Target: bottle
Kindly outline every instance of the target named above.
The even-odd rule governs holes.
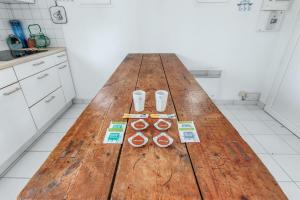
[[[26,39],[22,26],[21,22],[18,20],[11,20],[9,21],[12,29],[14,33],[21,41],[23,48],[28,48],[27,40]]]

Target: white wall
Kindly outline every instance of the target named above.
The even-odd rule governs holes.
[[[261,0],[256,0],[251,12],[239,12],[236,5],[237,1],[232,0],[224,4],[204,4],[198,3],[194,0],[125,0],[113,0],[113,8],[84,8],[76,3],[65,3],[70,23],[64,26],[64,33],[74,75],[77,91],[79,98],[92,98],[105,82],[127,53],[134,52],[176,52],[189,68],[210,67],[208,66],[218,67],[224,69],[220,99],[238,99],[238,91],[243,90],[251,92],[260,92],[264,77],[266,68],[270,59],[278,33],[261,33],[256,31],[256,25],[258,20]]]
[[[264,76],[266,77],[263,82],[262,87],[262,92],[261,101],[266,104],[270,96],[271,91],[273,87],[276,83],[277,82],[276,78],[283,67],[285,67],[284,64],[289,57],[289,50],[291,49],[291,45],[290,43],[293,38],[292,37],[293,34],[296,27],[297,20],[300,20],[300,1],[294,1],[290,11],[288,13],[285,19],[285,23],[283,25],[281,32],[280,32],[277,40],[276,41],[272,57],[266,70]]]
[[[261,0],[254,1],[254,5],[251,12],[239,12],[236,5],[237,0],[231,0],[227,3],[215,4],[204,4],[191,0],[113,0],[113,6],[109,8],[93,7],[82,7],[78,3],[70,1],[63,3],[67,10],[69,23],[62,26],[49,23],[48,7],[54,4],[51,0],[37,0],[37,4],[31,5],[25,5],[0,6],[1,10],[7,10],[10,14],[1,13],[0,28],[0,38],[2,50],[5,46],[4,35],[11,30],[3,28],[4,21],[10,18],[20,18],[24,24],[39,22],[54,42],[54,46],[63,46],[65,36],[66,44],[68,49],[77,91],[79,98],[87,99],[92,98],[127,54],[131,52],[172,52],[177,53],[188,68],[204,68],[215,67],[223,69],[223,74],[217,99],[238,99],[237,93],[241,90],[252,92],[262,92],[262,101],[265,102],[271,87],[289,36],[292,29],[300,3],[296,1],[288,13],[281,32],[277,33],[262,33],[255,31],[258,20]],[[63,26],[64,32],[60,32]]]
[[[232,0],[223,4],[204,4],[191,0],[112,0],[113,4],[112,8],[88,7],[82,7],[75,1],[69,1],[62,3],[67,9],[69,23],[63,26],[64,34],[77,90],[78,98],[88,99],[93,97],[102,86],[127,53],[136,52],[172,52],[177,53],[188,68],[217,67],[223,69],[220,92],[218,99],[238,99],[238,91],[243,90],[251,92],[260,92],[267,93],[269,84],[264,81],[271,60],[274,56],[273,51],[280,33],[262,33],[255,31],[258,20],[261,0],[254,1],[254,5],[251,12],[239,12],[236,5],[238,1]],[[37,0],[37,5],[24,5],[20,7],[16,6],[12,8],[13,12],[18,14],[17,18],[32,19],[24,12],[31,14],[34,21],[41,21],[49,20],[44,10],[52,4],[51,0]],[[33,18],[40,16],[40,20]],[[47,5],[44,9],[39,7]],[[288,21],[288,26],[293,21]],[[29,10],[22,8],[27,6]]]
[[[294,133],[300,137],[300,92],[299,94],[300,76],[300,14],[299,12],[297,23],[295,26],[295,30],[290,38],[286,52],[284,55],[279,68],[270,92],[266,106],[266,111],[268,112],[289,129]]]

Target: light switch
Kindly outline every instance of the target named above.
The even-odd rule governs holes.
[[[260,15],[258,27],[258,31],[265,32],[279,31],[281,27],[281,23],[284,17],[284,11],[262,11]]]

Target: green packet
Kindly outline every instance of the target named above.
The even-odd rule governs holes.
[[[193,131],[197,129],[193,128],[180,128],[177,130],[182,131]]]
[[[108,129],[109,132],[124,132],[126,128],[127,123],[125,122],[118,122],[112,121],[110,124],[109,128]]]
[[[195,126],[193,121],[178,121],[178,129],[181,130],[195,130]]]

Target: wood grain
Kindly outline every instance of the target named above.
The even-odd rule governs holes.
[[[152,138],[160,133],[153,126],[154,120],[148,119],[151,125],[147,130],[142,132],[149,138],[149,142],[144,148],[133,148],[126,140],[137,132],[130,127],[128,127],[119,165],[113,190],[112,197],[113,200],[126,199],[137,200],[160,199],[167,199],[172,200],[176,199],[197,200],[201,199],[200,193],[196,182],[189,157],[187,153],[185,145],[180,143],[177,131],[176,120],[172,120],[172,128],[166,132],[175,140],[173,145],[167,148],[162,148],[158,147],[153,143]],[[140,74],[136,88],[146,91],[147,101],[144,113],[156,113],[155,102],[155,91],[159,89],[168,90],[168,86],[159,55],[148,55],[144,55]],[[173,103],[171,98],[169,98],[166,113],[175,113]],[[134,108],[132,108],[130,113],[135,113]]]
[[[179,120],[194,120],[197,129],[201,140],[201,144],[188,144],[187,146],[200,187],[202,195],[204,199],[239,199],[243,200],[250,199],[264,200],[287,199],[285,195],[267,169],[252,150],[243,140],[238,133],[212,102],[207,95],[180,61],[175,54],[161,54],[162,61]],[[178,80],[181,80],[179,85]]]
[[[128,55],[123,62],[83,113],[61,141],[42,166],[19,195],[18,199],[58,199],[107,199],[109,195],[121,145],[106,145],[102,143],[106,129],[111,120],[121,120],[123,112],[129,112],[131,105],[131,93],[135,88],[142,59],[142,55]]]
[[[115,200],[134,199],[140,200],[147,199],[175,200],[180,199],[194,200],[199,199],[211,199],[268,200],[287,199],[282,191],[270,173],[252,150],[242,139],[238,133],[212,102],[202,88],[174,54],[132,54],[127,56],[111,77],[71,128],[41,167],[19,195],[18,199],[27,200],[96,199],[111,199]],[[175,139],[175,143],[170,147],[165,149],[155,146],[151,138],[159,133],[152,127],[144,133],[150,140],[146,147],[140,148],[134,148],[129,145],[126,139],[135,133],[129,125],[126,131],[124,145],[116,145],[102,144],[105,133],[111,120],[121,120],[123,113],[129,112],[133,113],[131,93],[136,89],[144,89],[147,93],[145,112],[150,113],[155,113],[154,92],[159,89],[169,90],[170,94],[166,113],[177,113],[178,120],[193,120],[199,133],[201,143],[189,144],[180,144],[175,121],[173,119],[173,126],[167,133]]]

